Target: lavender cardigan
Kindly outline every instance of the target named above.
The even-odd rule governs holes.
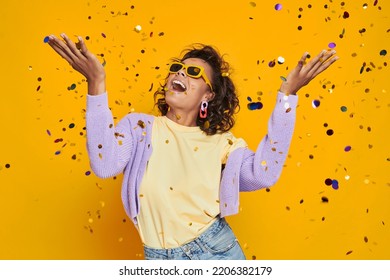
[[[136,217],[139,211],[139,187],[153,149],[151,141],[154,116],[143,114],[134,113],[126,115],[115,127],[111,112],[108,106],[108,97],[105,93],[97,96],[87,96],[87,110],[86,114],[87,132],[87,146],[91,167],[96,175],[103,178],[111,177],[123,172],[124,174],[122,185],[122,199],[126,213],[136,225]],[[294,95],[285,96],[280,91],[277,96],[277,102],[268,124],[268,133],[259,144],[255,153],[247,148],[238,148],[230,154],[221,178],[220,191],[220,212],[222,217],[238,213],[240,191],[253,191],[274,185],[280,176],[289,148],[294,128],[297,102],[298,98]]]

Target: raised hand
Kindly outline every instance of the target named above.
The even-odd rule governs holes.
[[[304,54],[299,61],[297,66],[290,72],[286,78],[286,81],[283,82],[280,88],[280,91],[286,94],[296,94],[301,88],[309,83],[309,82],[335,62],[339,58],[335,56],[336,50],[329,51],[324,50],[305,65],[306,60],[308,56],[308,53],[304,53]]]
[[[106,91],[105,84],[105,71],[103,66],[97,57],[88,50],[86,46],[82,37],[78,36],[79,42],[76,44],[69,39],[65,34],[61,34],[62,40],[58,38],[53,35],[48,36],[48,44],[77,71],[83,75],[87,79],[88,85],[88,93],[91,95],[95,95],[103,93]]]

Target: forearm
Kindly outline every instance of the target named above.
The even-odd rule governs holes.
[[[107,94],[104,93],[97,96],[87,96],[87,103],[86,124],[87,130],[87,146],[91,167],[94,172],[97,176],[105,178],[113,176],[123,171],[129,159],[132,145],[130,130],[126,125],[128,123],[125,118],[118,126],[114,126],[113,118],[111,112],[108,107]]]
[[[277,103],[268,124],[268,133],[261,141],[255,153],[247,151],[241,168],[240,187],[240,191],[250,191],[265,187],[269,187],[275,184],[279,178],[288,153],[294,129],[297,99],[297,96],[286,96],[282,93],[278,93]]]

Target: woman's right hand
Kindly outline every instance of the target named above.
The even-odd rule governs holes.
[[[106,90],[105,85],[105,76],[106,78],[104,67],[96,56],[89,51],[86,46],[82,37],[78,36],[79,41],[77,45],[73,42],[63,33],[61,36],[64,40],[59,39],[53,35],[48,36],[48,44],[77,71],[83,75],[87,79],[88,85],[88,94],[93,95],[103,94]]]

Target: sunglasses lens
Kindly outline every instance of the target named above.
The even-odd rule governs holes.
[[[176,63],[172,63],[174,64],[171,64],[169,71],[170,69],[170,72],[177,72],[183,68],[183,65]]]
[[[191,66],[187,68],[187,74],[193,77],[200,77],[201,71],[201,69],[199,67]]]

